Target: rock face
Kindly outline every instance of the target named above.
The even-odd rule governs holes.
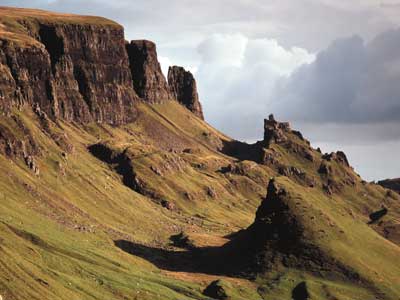
[[[134,40],[129,43],[125,41],[123,27],[111,21],[102,18],[55,14],[54,18],[43,16],[43,12],[35,14],[33,10],[19,18],[21,10],[7,9],[12,11],[5,22],[0,19],[0,27],[5,33],[0,38],[0,110],[7,113],[14,107],[21,107],[26,104],[33,106],[37,105],[51,120],[60,119],[82,123],[94,122],[121,125],[135,120],[137,116],[136,104],[141,98],[149,103],[158,103],[175,98],[203,120],[203,115],[197,92],[196,83],[192,74],[179,67],[171,67],[170,74],[171,87],[169,87],[158,62],[156,47],[153,42],[145,40]]]
[[[335,152],[337,153],[333,152],[329,154],[325,154],[321,157],[325,160],[330,161],[335,161],[338,163],[347,167],[350,167],[347,157],[344,152],[340,151]]]
[[[200,118],[204,119],[202,108],[198,95],[196,82],[191,72],[187,71],[182,67],[177,66],[173,66],[169,68],[168,75],[168,82],[172,96],[196,115]]]
[[[0,97],[5,100],[0,104],[4,110],[25,104],[38,104],[45,113],[51,118],[61,118],[68,121],[87,122],[93,121],[117,125],[132,121],[136,116],[135,102],[138,98],[132,87],[132,79],[127,54],[125,50],[124,32],[122,27],[116,24],[109,25],[91,23],[90,18],[87,22],[77,23],[72,22],[58,23],[49,23],[39,18],[29,23],[21,23],[27,33],[27,41],[15,41],[3,38],[0,42]]]
[[[268,119],[264,119],[264,142],[267,147],[272,143],[281,143],[286,141],[287,139],[285,135],[285,133],[289,132],[291,131],[289,123],[285,123],[277,122],[272,114],[271,114]]]
[[[157,57],[156,45],[153,42],[145,40],[134,40],[126,44],[126,47],[129,58],[129,63],[133,79],[134,89],[139,96],[148,102],[153,103],[161,102],[171,98],[166,80],[161,70],[161,67]]]

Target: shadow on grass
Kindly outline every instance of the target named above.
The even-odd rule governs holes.
[[[218,247],[196,248],[188,250],[179,250],[177,251],[164,249],[147,246],[124,240],[117,240],[113,243],[120,249],[128,253],[142,258],[150,262],[159,268],[164,270],[182,272],[191,272],[213,274],[218,275],[222,272],[217,272],[215,266],[215,259],[219,256],[220,250]]]

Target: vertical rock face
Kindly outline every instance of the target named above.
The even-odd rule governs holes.
[[[0,38],[0,111],[7,113],[13,107],[21,107],[26,104],[35,105],[52,120],[59,119],[83,123],[94,122],[121,125],[135,120],[137,115],[136,104],[141,98],[150,103],[156,103],[175,98],[198,116],[204,118],[198,97],[195,80],[190,72],[178,67],[171,68],[169,74],[171,85],[169,88],[158,61],[155,43],[144,40],[125,41],[123,27],[111,21],[102,18],[51,14],[31,10],[25,11],[8,9],[7,19],[0,18],[0,27],[2,31]]]
[[[152,103],[157,103],[171,98],[166,80],[161,70],[161,67],[158,61],[156,47],[154,43],[146,40],[134,40],[126,44],[126,47],[129,58],[129,63],[132,75],[134,88],[137,94],[146,101]]]
[[[40,40],[45,46],[49,54],[53,79],[48,89],[48,96],[54,103],[55,113],[67,120],[74,120],[104,122],[119,125],[134,120],[135,116],[135,110],[134,103],[137,97],[131,85],[132,81],[125,46],[123,29],[118,27],[100,27],[92,25],[69,25],[57,27],[41,26],[39,33]]]
[[[95,121],[117,125],[132,121],[136,118],[135,102],[138,98],[132,86],[132,81],[128,58],[125,48],[123,28],[117,25],[101,25],[86,23],[44,23],[37,20],[32,23],[23,23],[27,32],[26,41],[21,42],[8,39],[0,39],[0,89],[1,109],[6,110],[15,105],[30,104],[39,104],[43,111],[52,118],[61,118],[68,121],[87,122]]]
[[[196,115],[200,118],[204,119],[202,108],[198,95],[196,82],[191,72],[187,71],[183,68],[178,66],[173,66],[169,68],[168,75],[168,82],[172,96],[185,106]]]
[[[289,123],[285,123],[277,122],[272,114],[271,114],[268,119],[264,119],[264,143],[268,146],[272,143],[281,143],[286,141],[287,139],[285,135],[285,133],[289,132],[291,131]]]
[[[48,93],[52,76],[50,70],[50,62],[46,50],[42,47],[35,46],[21,47],[11,41],[2,40],[0,43],[0,67],[1,71],[0,80],[0,91],[1,105],[4,110],[14,105],[20,106],[26,102],[37,102],[42,106],[50,110],[51,104],[48,100]]]

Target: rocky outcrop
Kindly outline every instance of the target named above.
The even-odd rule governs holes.
[[[157,103],[171,98],[166,80],[161,70],[161,67],[157,57],[156,45],[153,42],[145,40],[134,40],[126,44],[126,48],[129,58],[129,64],[132,75],[134,88],[136,92],[141,98],[150,103]]]
[[[133,89],[127,54],[125,50],[124,32],[122,26],[116,25],[91,23],[89,18],[86,22],[76,23],[72,22],[49,22],[39,18],[29,22],[23,22],[19,24],[25,28],[28,41],[18,42],[4,38],[0,41],[0,96],[3,100],[1,105],[3,110],[7,111],[11,106],[20,106],[26,103],[31,104],[38,104],[45,113],[52,119],[61,118],[68,121],[87,122],[91,121],[118,125],[133,121],[136,116],[135,102],[138,98]]]
[[[202,119],[204,119],[202,108],[198,95],[196,82],[191,72],[187,71],[182,67],[177,66],[173,66],[169,68],[168,75],[168,82],[172,96],[191,111],[197,116]]]
[[[242,272],[250,272],[251,277],[258,273],[264,273],[281,266],[300,269],[321,274],[327,272],[327,274],[359,280],[359,275],[348,269],[328,253],[324,249],[315,239],[316,233],[309,223],[309,218],[316,219],[315,215],[306,217],[309,212],[306,204],[307,200],[286,186],[284,181],[272,178],[268,185],[266,197],[258,208],[254,222],[247,229],[240,232],[228,243],[223,246],[225,259]],[[319,221],[324,226],[336,226],[329,218],[321,217]]]
[[[310,299],[310,294],[309,294],[306,282],[303,281],[297,285],[296,286],[292,291],[292,299],[295,300],[305,300]]]
[[[264,140],[265,146],[269,147],[272,143],[283,143],[283,142],[287,141],[286,133],[288,133],[291,131],[289,123],[285,123],[277,122],[272,114],[270,114],[268,119],[264,119]]]
[[[286,189],[277,184],[274,179],[271,179],[267,189],[267,195],[257,210],[255,220],[253,224],[250,228],[259,234],[264,231],[264,233],[258,237],[265,239],[263,242],[273,245],[282,251],[287,252],[297,252],[302,248],[298,245],[302,243],[303,228],[296,217],[291,211],[288,202],[291,196]]]
[[[315,180],[304,171],[296,167],[292,166],[280,165],[278,168],[278,173],[281,175],[289,177],[295,180],[299,183],[309,187],[314,187],[316,183],[315,184]]]
[[[89,152],[94,156],[100,160],[110,165],[122,178],[122,182],[125,186],[142,195],[150,198],[156,202],[156,203],[166,207],[165,202],[168,200],[163,199],[157,192],[152,189],[148,187],[146,181],[139,177],[134,168],[132,160],[126,149],[121,151],[114,149],[110,147],[105,143],[98,143],[92,145],[88,147]],[[171,204],[170,208],[173,209],[172,204]]]
[[[400,193],[400,178],[396,178],[398,179],[389,179],[383,180],[378,182],[378,184],[384,187],[394,191]]]
[[[382,218],[388,213],[388,209],[387,208],[383,206],[380,210],[374,212],[369,215],[370,221],[370,223],[373,223],[378,221]]]
[[[347,157],[344,152],[340,151],[335,152],[337,153],[333,152],[328,154],[325,154],[321,157],[325,160],[330,161],[335,161],[340,164],[347,167],[350,167]]]

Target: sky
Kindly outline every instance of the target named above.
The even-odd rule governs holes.
[[[15,1],[0,0],[0,5],[39,8],[55,11],[103,16],[114,20],[125,26],[126,39],[149,39],[157,44],[159,59],[165,73],[169,65],[180,65],[193,72],[197,81],[206,121],[225,133],[239,140],[252,142],[262,138],[264,118],[273,112],[278,120],[291,122],[293,128],[300,129],[315,147],[319,146],[325,152],[344,150],[356,170],[367,180],[376,180],[400,176],[400,50],[400,0],[187,0],[86,0],[45,0]]]

